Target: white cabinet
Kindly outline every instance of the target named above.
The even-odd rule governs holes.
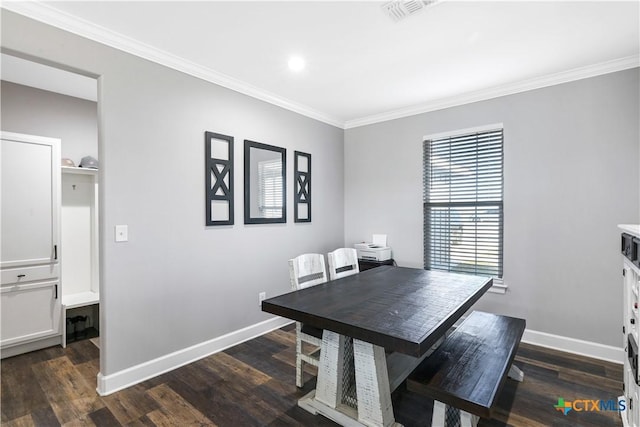
[[[622,339],[625,352],[623,375],[623,390],[624,394],[621,398],[625,401],[626,410],[620,412],[624,427],[640,427],[640,376],[638,362],[638,346],[640,339],[640,225],[618,225],[622,231],[621,240],[622,257],[623,315]]]
[[[2,203],[1,212],[1,223],[2,239],[0,255],[0,267],[5,267],[51,263],[57,260],[59,197],[59,140],[8,133],[2,133],[1,170],[2,181],[1,186]]]
[[[47,338],[46,346],[61,341],[61,292],[59,279],[60,185],[60,140],[6,132],[2,132],[0,158],[1,206],[0,231],[2,238],[0,257],[0,294],[1,314],[0,343],[3,358],[15,354],[18,345],[29,344],[25,351],[38,348],[36,342]]]
[[[60,320],[61,310],[58,281],[46,281],[20,285],[2,286],[0,295],[2,307],[1,318],[1,325],[2,345],[7,346],[54,335],[60,333]]]

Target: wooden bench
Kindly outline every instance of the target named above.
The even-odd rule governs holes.
[[[446,405],[460,409],[460,426],[467,427],[477,425],[478,417],[491,418],[494,404],[507,376],[522,382],[524,373],[512,364],[526,325],[526,320],[482,312],[474,311],[444,342],[434,353],[423,361],[407,379],[407,386],[409,390],[434,399],[432,426],[444,427],[445,421]]]

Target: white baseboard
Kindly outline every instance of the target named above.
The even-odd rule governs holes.
[[[553,349],[616,363],[622,364],[625,356],[624,348],[619,347],[610,346],[592,342],[526,329],[523,335],[522,342]]]
[[[109,375],[98,374],[97,391],[102,397],[180,367],[271,331],[293,322],[289,318],[275,317],[267,320],[210,340]],[[625,353],[621,347],[615,347],[602,344],[526,329],[521,342],[617,363],[623,363]]]
[[[10,347],[2,348],[0,351],[0,358],[4,359],[5,358],[12,357],[18,355],[45,348],[63,344],[63,339],[61,334],[57,336],[41,339],[31,342],[24,344],[15,345]]]
[[[275,317],[270,319],[193,346],[177,351],[147,362],[107,375],[98,374],[97,381],[97,392],[102,396],[110,394],[180,367],[233,346],[249,340],[286,325],[292,322],[289,318]]]

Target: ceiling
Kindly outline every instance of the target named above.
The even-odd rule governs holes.
[[[78,1],[32,2],[3,2],[3,7],[211,81],[340,127],[350,127],[460,104],[638,66],[640,47],[640,2],[584,1],[486,2],[444,0],[396,22],[384,13],[381,2],[273,1],[121,2]],[[298,74],[289,70],[287,63],[292,54],[305,58],[306,67]]]

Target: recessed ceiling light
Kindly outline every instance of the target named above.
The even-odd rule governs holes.
[[[288,63],[289,69],[295,72],[298,72],[304,69],[305,65],[305,62],[303,58],[298,56],[294,56],[289,59]]]

